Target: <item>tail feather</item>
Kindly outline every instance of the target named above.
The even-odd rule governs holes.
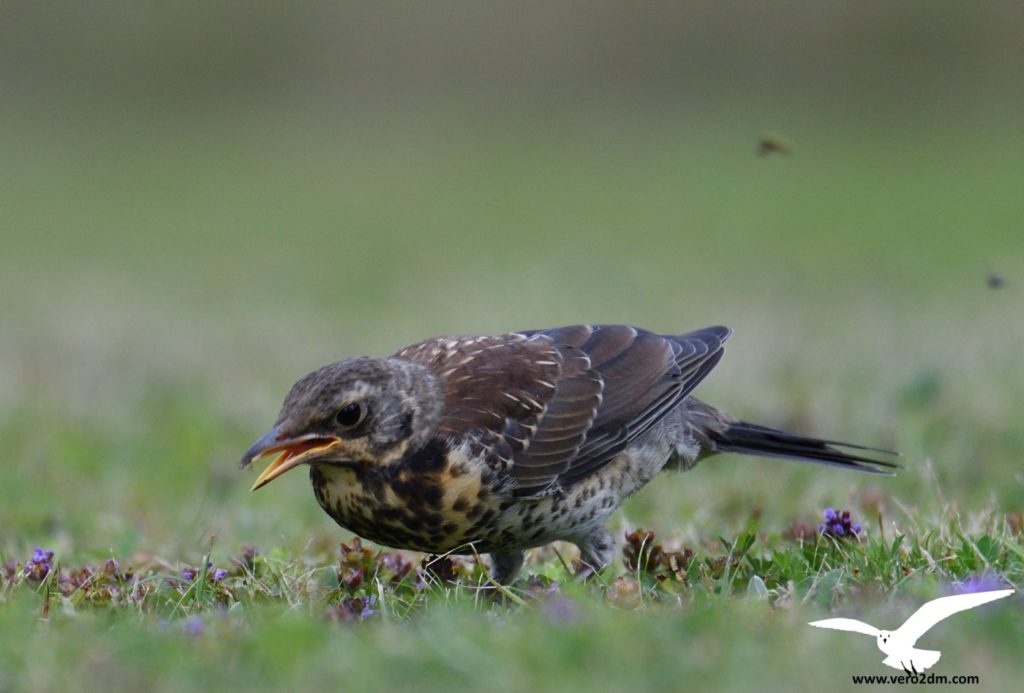
[[[837,447],[889,455],[899,454],[890,451],[836,441],[806,437],[767,427],[735,420],[719,430],[707,430],[706,433],[717,451],[781,458],[801,462],[813,463],[890,476],[901,466],[892,462],[837,449]]]

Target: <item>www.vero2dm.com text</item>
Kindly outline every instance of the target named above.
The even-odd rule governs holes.
[[[952,675],[948,676],[943,674],[908,673],[906,674],[892,674],[852,675],[852,683],[856,685],[875,684],[912,684],[935,685],[974,685],[980,683],[980,677],[976,675]]]

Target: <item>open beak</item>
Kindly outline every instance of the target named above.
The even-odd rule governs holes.
[[[243,455],[241,464],[243,468],[260,459],[274,454],[278,455],[264,470],[255,481],[250,490],[254,491],[290,470],[318,456],[340,444],[341,439],[334,436],[307,435],[291,438],[282,435],[276,426],[260,439]]]

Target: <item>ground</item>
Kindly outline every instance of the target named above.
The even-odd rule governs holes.
[[[806,622],[834,614],[895,626],[924,601],[944,593],[1024,582],[1024,371],[1020,367],[1024,266],[1020,187],[1023,152],[1014,121],[950,107],[944,119],[813,112],[795,107],[725,119],[688,113],[643,122],[470,120],[453,124],[440,115],[410,124],[323,121],[295,127],[229,113],[167,122],[147,114],[76,124],[9,114],[0,133],[4,247],[0,269],[0,436],[5,448],[0,507],[0,690],[334,687],[672,690],[697,682],[718,689],[846,687],[853,673],[886,673],[870,639],[808,628]],[[253,474],[237,470],[239,455],[269,426],[291,382],[326,362],[361,353],[383,354],[427,336],[533,328],[575,322],[625,322],[664,332],[724,323],[736,329],[723,361],[697,394],[745,419],[901,451],[904,469],[893,479],[733,455],[708,460],[687,474],[663,475],[623,507],[612,526],[622,550],[604,576],[582,585],[567,576],[570,547],[534,552],[520,584],[500,594],[476,565],[365,553],[320,511],[302,472],[249,495]],[[980,675],[983,688],[1007,690],[1022,674],[1023,612],[1017,600],[955,617],[920,643],[944,653],[934,673]],[[758,136],[770,128],[794,141],[792,153],[757,157]],[[826,508],[850,512],[857,536],[818,532]]]

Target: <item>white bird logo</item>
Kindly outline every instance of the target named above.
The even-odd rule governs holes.
[[[924,604],[915,612],[895,631],[880,630],[864,622],[846,618],[836,618],[809,622],[810,626],[856,632],[875,637],[878,648],[888,656],[883,663],[893,668],[912,673],[923,671],[935,665],[941,655],[940,651],[918,649],[914,647],[918,639],[939,622],[958,612],[974,608],[989,602],[1006,597],[1014,593],[1013,589],[1000,590],[963,594],[938,598]]]

